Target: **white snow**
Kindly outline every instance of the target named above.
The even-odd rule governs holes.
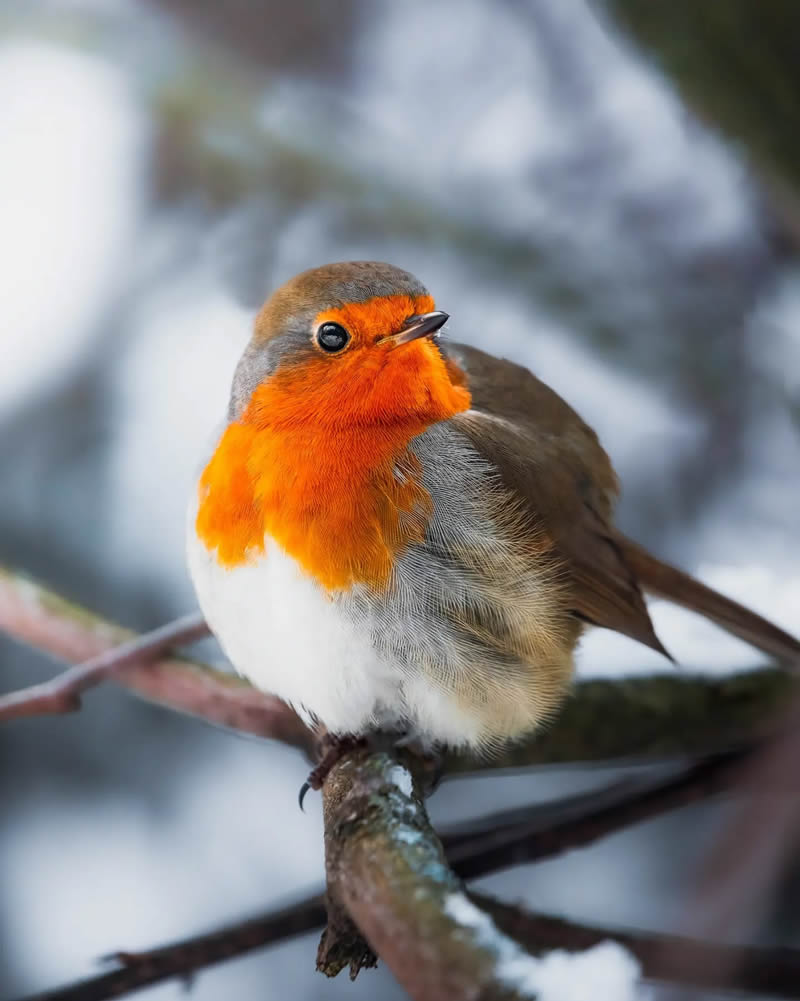
[[[540,961],[536,958],[527,954],[515,943],[500,932],[491,917],[473,904],[463,892],[453,892],[446,898],[444,909],[445,914],[462,927],[474,931],[476,944],[496,953],[496,978],[523,993],[535,998],[538,987],[537,979]]]
[[[496,976],[501,982],[540,1001],[583,1001],[590,996],[595,1001],[646,1001],[648,995],[639,985],[640,969],[636,960],[616,942],[605,942],[584,952],[570,953],[560,950],[551,952],[539,958],[527,954],[511,940],[500,933],[491,917],[474,905],[463,892],[449,894],[445,904],[445,913],[458,924],[475,932],[478,944],[497,953]]]
[[[412,777],[408,769],[401,765],[392,766],[389,776],[390,781],[406,796],[411,796],[413,789],[413,784]]]
[[[560,950],[549,952],[540,961],[537,976],[537,986],[540,1001],[585,1001],[590,998],[594,1001],[644,1001],[651,996],[651,992],[640,984],[640,968],[634,957],[618,943],[607,941],[583,952],[570,953]]]

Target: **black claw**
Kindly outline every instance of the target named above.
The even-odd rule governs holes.
[[[303,806],[305,797],[311,787],[310,783],[306,781],[302,785],[299,791],[298,800],[298,804],[302,812],[304,812],[304,806]]]

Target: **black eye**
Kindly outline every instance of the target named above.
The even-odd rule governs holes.
[[[321,325],[317,331],[316,338],[320,347],[327,352],[332,353],[338,352],[344,349],[350,340],[350,336],[347,330],[338,323],[329,322]]]

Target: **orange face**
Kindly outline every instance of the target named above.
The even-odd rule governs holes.
[[[329,592],[360,583],[377,590],[387,586],[396,556],[409,545],[423,540],[433,504],[423,484],[420,463],[408,444],[426,428],[469,408],[470,398],[463,374],[426,336],[402,344],[390,338],[402,331],[410,316],[431,312],[435,306],[429,296],[390,295],[319,312],[297,351],[285,351],[273,371],[255,387],[239,418],[229,425],[201,478],[196,532],[223,565],[233,567],[263,555],[272,538]],[[339,324],[350,337],[342,348],[329,353],[318,343],[319,331],[324,324]]]
[[[322,311],[314,318],[308,338],[314,350],[284,357],[274,374],[257,387],[241,419],[257,426],[284,427],[310,422],[320,426],[427,425],[446,418],[469,407],[469,395],[458,367],[445,361],[435,344],[425,337],[400,345],[387,338],[402,331],[410,316],[431,312],[435,304],[430,296],[391,295]],[[326,324],[338,324],[350,336],[344,349],[329,354],[318,344],[317,331]]]

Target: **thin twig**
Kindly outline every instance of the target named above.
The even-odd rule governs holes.
[[[312,735],[299,717],[281,700],[258,691],[241,678],[183,658],[161,656],[147,664],[138,663],[138,656],[114,673],[114,680],[138,695],[154,703],[250,734],[282,741],[310,753]],[[81,664],[77,676],[82,690],[108,676],[105,672],[118,656],[118,649],[134,640],[133,633],[65,599],[23,575],[0,568],[0,628],[16,639],[69,662]],[[58,692],[64,682],[58,679],[0,698],[0,720],[52,711],[63,711],[68,701],[62,689],[53,706],[53,688]],[[86,662],[96,665],[105,654],[110,654],[110,661],[100,661],[102,670],[86,677]],[[163,639],[164,633],[158,629],[155,634]],[[75,677],[69,670],[63,677]]]
[[[322,895],[315,895],[297,903],[265,915],[144,952],[119,952],[108,958],[120,964],[118,968],[89,979],[30,996],[25,1001],[101,1001],[122,996],[172,978],[190,979],[201,969],[266,946],[314,930],[325,923],[325,907]]]
[[[583,794],[552,804],[537,805],[526,810],[494,815],[495,827],[488,818],[479,823],[479,830],[445,836],[449,859],[455,871],[464,879],[475,878],[491,872],[552,857],[589,844],[598,839],[666,812],[702,801],[729,789],[736,780],[739,765],[748,751],[740,749],[711,757],[667,778],[628,779],[601,790]]]
[[[115,646],[45,682],[0,698],[0,721],[19,717],[73,712],[81,707],[80,695],[86,690],[120,674],[127,668],[149,664],[180,646],[189,644],[208,635],[209,630],[202,615],[197,611],[147,633]]]

